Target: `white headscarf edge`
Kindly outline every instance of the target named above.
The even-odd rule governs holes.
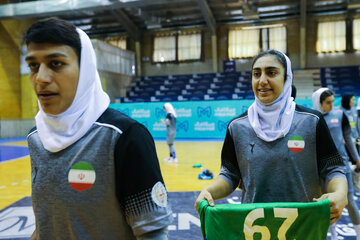
[[[323,92],[330,89],[326,88],[319,88],[319,89],[315,91],[312,95],[312,99],[313,109],[314,109],[322,113],[323,114],[325,113],[322,108],[321,105],[320,101],[320,97]]]
[[[102,114],[108,107],[110,102],[109,96],[103,91],[101,84],[99,75],[96,66],[96,56],[91,41],[85,32],[77,28],[81,43],[81,53],[79,77],[77,89],[74,99],[69,108],[62,113],[55,116],[47,114],[42,110],[40,102],[38,100],[39,111],[35,118],[37,129],[42,143],[45,149],[51,152],[57,152],[62,150],[74,143],[86,134],[93,124]]]
[[[291,63],[290,59],[283,53],[279,51],[285,57],[287,65],[285,82],[281,93],[275,101],[269,104],[263,104],[255,95],[255,100],[253,104],[249,107],[248,114],[250,124],[258,137],[265,141],[269,142],[285,136],[289,132],[292,122],[295,110],[296,105],[291,96],[293,76],[292,72]]]
[[[164,108],[165,108],[167,113],[170,113],[174,115],[176,119],[177,117],[177,115],[175,110],[171,103],[166,103],[164,104]]]

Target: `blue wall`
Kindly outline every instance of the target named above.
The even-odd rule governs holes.
[[[221,139],[225,137],[227,124],[232,119],[246,111],[253,102],[255,100],[224,100],[222,101],[200,101],[172,102],[178,116],[177,121],[177,139]],[[143,103],[130,103],[112,104],[109,106],[122,112],[146,126],[152,134],[154,138],[166,138],[166,126],[160,122],[160,119],[166,117],[163,107],[164,103],[162,102],[145,102]],[[312,106],[311,99],[296,99],[296,103],[311,108]],[[334,104],[336,106],[340,105],[340,98],[336,98]]]

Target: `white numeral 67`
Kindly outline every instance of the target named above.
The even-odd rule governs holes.
[[[269,229],[265,226],[253,225],[256,220],[260,218],[264,218],[264,208],[253,209],[245,218],[244,227],[245,240],[253,240],[254,233],[261,233],[261,240],[270,240],[270,233]],[[274,214],[275,218],[285,218],[285,220],[280,227],[278,232],[278,236],[277,236],[279,240],[286,240],[286,233],[290,227],[295,221],[298,216],[298,208],[274,208]]]

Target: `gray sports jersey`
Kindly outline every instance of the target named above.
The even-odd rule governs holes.
[[[28,138],[32,169],[32,199],[38,234],[38,240],[59,239],[141,239],[145,234],[155,231],[156,235],[151,239],[167,239],[167,226],[172,222],[172,214],[168,204],[166,191],[161,174],[152,137],[145,127],[121,113],[112,109],[107,109],[86,134],[79,140],[64,150],[53,153],[44,149],[36,129],[31,131]]]
[[[173,144],[176,134],[176,120],[175,116],[171,113],[168,113],[166,117],[167,136],[167,143],[169,144]]]
[[[352,157],[356,161],[360,161],[359,156],[351,138],[351,128],[348,120],[346,116],[341,109],[333,109],[332,111],[324,115],[324,118],[330,131],[332,137],[337,148],[345,163],[348,164],[348,157],[343,140],[344,139],[348,150]],[[348,167],[348,171],[350,170]]]
[[[343,161],[335,147],[325,122],[320,113],[297,105],[294,115],[293,122],[289,131],[286,136],[271,142],[267,142],[257,137],[249,122],[247,112],[230,122],[228,128],[222,151],[222,162],[221,171],[219,176],[225,179],[233,190],[240,185],[243,190],[242,203],[273,202],[311,202],[314,197],[320,197],[322,193],[323,184],[335,177],[340,177],[346,179],[344,174],[345,168]]]
[[[342,107],[339,108],[346,114],[346,115],[349,121],[351,128],[351,134],[353,139],[357,139],[359,136],[359,134],[356,128],[356,125],[358,117],[356,109],[353,107],[348,110]]]

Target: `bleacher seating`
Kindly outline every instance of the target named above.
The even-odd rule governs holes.
[[[234,73],[217,73],[195,74],[161,76],[153,76],[143,77],[130,87],[128,89],[127,96],[121,99],[122,102],[132,102],[149,101],[153,102],[162,101],[192,101],[215,100],[250,99],[254,97],[251,88],[251,72],[236,72]]]
[[[188,101],[221,100],[254,99],[251,82],[251,71],[242,71],[244,72],[220,73],[193,74],[160,76],[151,76],[143,77],[138,80],[129,87],[126,97],[119,100],[122,102],[147,102],[170,101]],[[330,88],[335,91],[337,97],[350,92],[360,96],[360,66],[353,66],[351,67],[333,67],[299,70],[294,70],[294,83],[297,88],[297,98],[311,98],[312,93],[321,86]]]
[[[349,66],[347,67],[329,67],[321,69],[321,82],[322,86],[327,87],[334,91],[336,96],[342,96],[343,94],[350,93],[354,94],[358,96],[360,95],[360,66]]]

